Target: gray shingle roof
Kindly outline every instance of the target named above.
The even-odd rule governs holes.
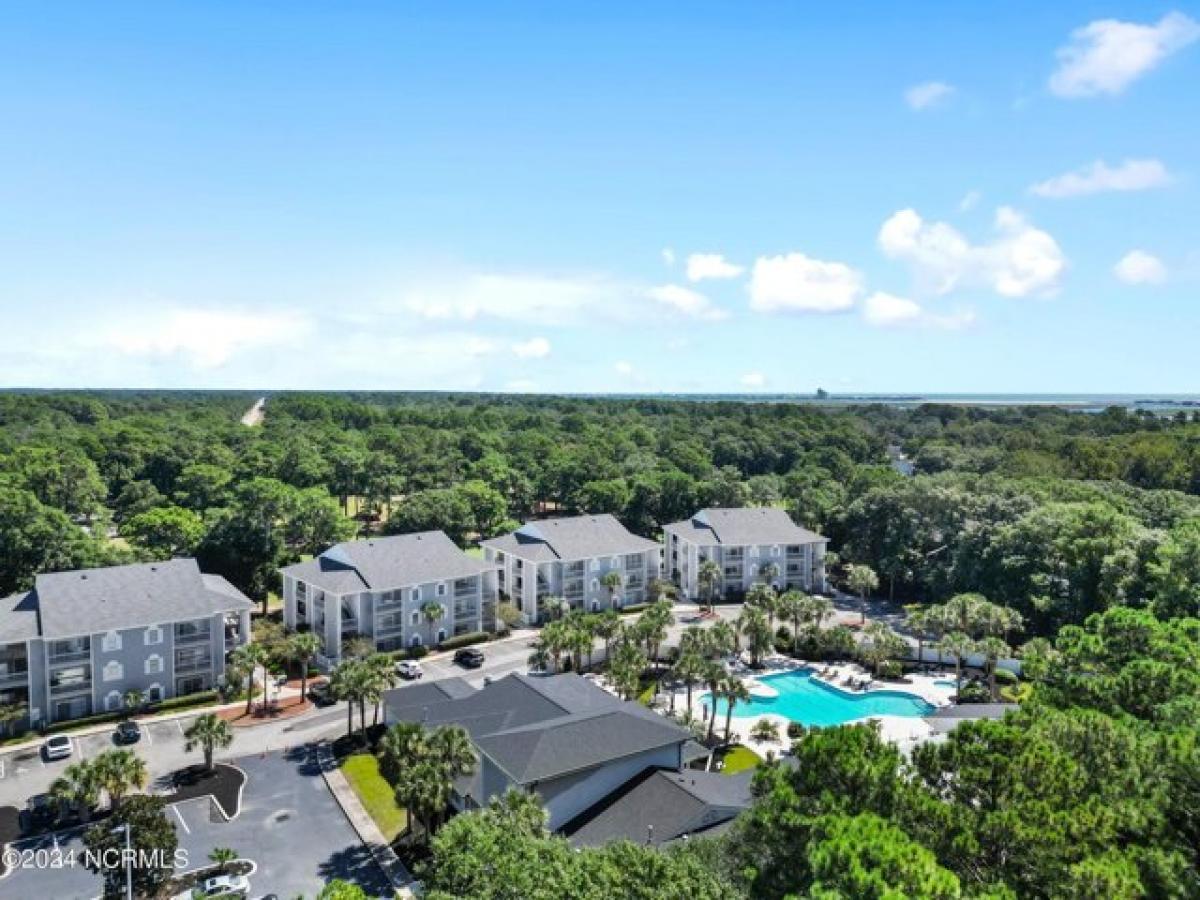
[[[710,832],[715,828],[728,823],[751,804],[750,786],[752,773],[748,771],[730,776],[694,770],[676,772],[657,769],[650,769],[566,824],[562,830],[574,846],[599,846],[621,838],[657,846],[677,840],[685,835]]]
[[[206,617],[218,612],[252,608],[251,602],[223,579],[215,576],[203,578],[195,559],[174,559],[166,561],[37,575],[34,593],[40,616],[41,637],[49,639]]]
[[[433,682],[417,695],[412,688],[399,688],[384,695],[388,721],[417,721],[429,726],[454,723],[466,729],[477,747],[520,784],[546,780],[651,749],[686,742],[690,732],[638,704],[622,701],[575,674],[538,677],[513,674],[462,697],[440,700],[429,691]]]
[[[0,644],[23,642],[38,636],[38,614],[36,598],[33,592],[25,592],[0,599]]]
[[[441,531],[428,531],[418,533],[374,538],[337,544],[322,553],[315,559],[283,568],[282,572],[296,577],[336,594],[353,593],[365,590],[389,590],[401,586],[475,576],[494,569],[494,565],[467,555]]]
[[[526,559],[544,562],[636,553],[659,548],[657,543],[629,532],[613,515],[601,514],[530,521],[514,532],[480,542],[481,544]]]
[[[795,524],[784,509],[764,507],[747,507],[743,508],[710,508],[699,511],[691,519],[666,525],[664,530],[696,543],[740,546],[774,544],[802,544],[828,540],[822,536]]]

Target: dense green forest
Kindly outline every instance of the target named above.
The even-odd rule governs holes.
[[[934,602],[974,590],[1022,612],[1030,634],[1045,634],[1118,603],[1152,608],[1161,616],[1197,614],[1200,597],[1200,422],[1111,409],[1095,416],[1050,408],[986,409],[954,406],[821,408],[806,405],[435,394],[287,394],[271,397],[263,426],[243,427],[238,418],[256,397],[242,394],[129,392],[81,394],[31,393],[0,396],[0,591],[25,589],[36,572],[191,552],[257,599],[273,588],[277,566],[368,528],[392,531],[441,528],[464,545],[530,516],[581,511],[613,512],[636,532],[655,537],[661,526],[708,505],[782,504],[799,522],[828,535],[842,563],[866,563],[879,573],[884,592],[900,600]],[[888,446],[902,446],[917,465],[915,477],[902,476],[889,465]]]
[[[1096,416],[1046,408],[991,410],[945,406],[824,409],[807,405],[428,394],[273,395],[261,427],[239,424],[252,395],[135,393],[0,395],[0,590],[27,589],[36,572],[190,553],[258,599],[274,588],[276,567],[355,533],[440,528],[464,545],[527,517],[587,510],[611,512],[646,536],[706,505],[776,504],[830,537],[837,565],[867,564],[880,574],[880,591],[905,602],[932,603],[973,591],[1022,613],[1029,698],[1004,720],[969,723],[906,758],[863,725],[808,732],[795,745],[798,767],[766,765],[755,780],[756,803],[727,836],[656,855],[629,847],[576,854],[536,825],[507,822],[503,814],[455,819],[437,841],[429,882],[436,896],[501,897],[507,885],[524,885],[525,896],[859,897],[1198,897],[1200,887],[1200,421],[1112,410]],[[915,475],[892,467],[889,449],[901,448],[915,462]],[[526,866],[533,859],[556,859],[551,868]]]

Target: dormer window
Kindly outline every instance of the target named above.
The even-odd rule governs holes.
[[[144,637],[144,645],[149,646],[163,643],[163,630],[161,626],[156,625],[145,628]]]
[[[110,631],[105,633],[101,641],[102,651],[108,653],[120,651],[122,648],[122,638],[118,631]]]

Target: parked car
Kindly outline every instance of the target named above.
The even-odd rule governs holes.
[[[201,895],[205,897],[212,897],[230,895],[239,895],[244,897],[248,894],[250,886],[248,878],[243,875],[220,875],[204,880],[201,890]]]
[[[397,674],[402,678],[409,680],[415,680],[423,677],[423,670],[418,662],[411,660],[401,660],[396,663],[395,668]]]
[[[70,738],[65,735],[54,735],[46,740],[42,746],[42,752],[47,760],[53,760],[66,759],[71,757],[73,752],[73,744]]]
[[[55,824],[59,812],[58,805],[49,794],[43,793],[32,796],[28,799],[26,808],[21,826],[23,833],[28,834],[48,829]]]
[[[481,650],[471,647],[459,649],[455,654],[453,658],[455,663],[465,668],[474,669],[481,667],[484,662],[485,657]]]
[[[118,724],[113,737],[114,741],[119,744],[131,744],[139,741],[142,733],[139,725],[136,721],[130,720],[124,720]]]
[[[315,705],[319,707],[329,706],[335,703],[337,698],[333,694],[327,681],[321,681],[309,686],[307,690],[308,699]]]

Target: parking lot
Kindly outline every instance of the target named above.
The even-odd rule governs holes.
[[[228,847],[256,863],[258,869],[251,877],[251,898],[274,892],[282,897],[314,896],[330,878],[339,878],[357,882],[372,896],[390,896],[388,882],[359,840],[324,782],[314,750],[303,748],[234,760],[247,776],[240,812],[228,822],[205,797],[170,805],[168,814],[177,833],[180,849],[187,851],[190,869],[208,865],[207,855],[216,847]],[[73,867],[16,869],[0,881],[0,897],[92,898],[100,894],[101,879],[78,864]],[[65,857],[83,847],[78,831],[24,841],[12,845],[16,848],[60,848]]]

